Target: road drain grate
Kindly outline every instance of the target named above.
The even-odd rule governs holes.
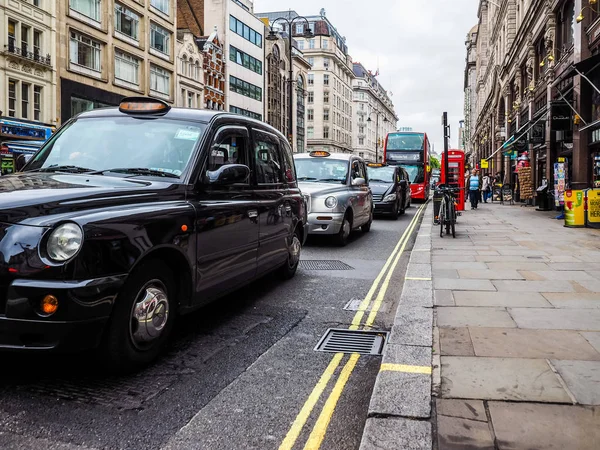
[[[354,268],[346,264],[341,261],[335,260],[301,260],[299,265],[301,269],[310,270],[353,270]]]
[[[374,355],[381,355],[388,333],[379,331],[347,330],[349,329],[328,329],[317,345],[314,350],[317,351],[337,353],[354,353]]]

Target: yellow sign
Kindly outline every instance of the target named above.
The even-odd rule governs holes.
[[[429,173],[431,170],[431,166],[429,165],[426,166],[426,171]]]
[[[482,159],[480,165],[482,169],[486,169],[489,168],[489,161],[486,159]]]
[[[581,227],[585,226],[584,190],[566,190],[564,194],[565,227]]]
[[[600,228],[600,189],[590,189],[587,191],[588,201],[588,209],[587,220],[588,226],[596,228]]]

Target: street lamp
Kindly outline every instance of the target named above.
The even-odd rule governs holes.
[[[289,77],[288,81],[289,83],[288,122],[289,123],[288,138],[292,147],[294,147],[292,140],[293,136],[293,83],[294,79],[293,74],[293,62],[292,27],[298,21],[304,21],[306,24],[306,28],[303,34],[303,37],[309,39],[315,36],[310,29],[310,25],[307,19],[301,16],[297,16],[290,20],[284,17],[280,17],[271,22],[269,34],[266,39],[272,41],[276,41],[280,38],[277,32],[273,27],[277,22],[281,21],[287,24],[288,28],[289,46]]]
[[[378,110],[374,109],[376,110],[371,111],[367,120],[367,122],[372,122],[371,115],[374,111],[376,114],[376,146],[375,151],[376,149],[376,154],[375,163],[379,162],[378,158],[378,154],[379,140],[378,134],[379,128],[378,130],[379,124],[379,116],[382,115],[384,116],[384,123],[389,121],[385,115]]]

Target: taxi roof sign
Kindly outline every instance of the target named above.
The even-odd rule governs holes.
[[[311,151],[309,155],[312,157],[326,157],[330,156],[330,153],[326,151]]]
[[[383,163],[367,163],[367,166],[370,167],[384,167],[387,165]]]
[[[157,99],[145,97],[126,97],[121,102],[119,106],[119,111],[125,113],[145,114],[160,113],[166,113],[171,107],[164,101]]]

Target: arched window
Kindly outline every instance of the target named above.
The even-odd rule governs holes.
[[[201,70],[200,61],[198,60],[196,60],[195,65],[196,74],[194,78],[195,80],[199,81],[200,79]]]
[[[187,56],[184,54],[181,61],[181,74],[182,76],[186,76],[187,70]]]

